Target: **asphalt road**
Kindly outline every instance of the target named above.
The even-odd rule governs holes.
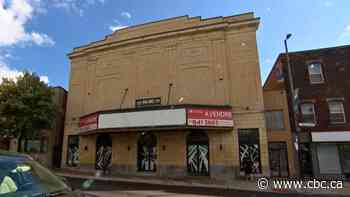
[[[78,189],[99,196],[103,197],[126,196],[130,196],[169,197],[192,196],[219,196],[242,197],[302,197],[306,196],[335,197],[339,195],[314,195],[306,194],[284,193],[255,192],[248,191],[230,190],[211,188],[191,187],[156,185],[141,183],[120,182],[114,181],[94,181],[88,189],[84,189],[83,186],[84,179],[72,178],[67,178],[67,180],[73,189]]]

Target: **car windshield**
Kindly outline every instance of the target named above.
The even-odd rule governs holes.
[[[16,196],[28,196],[26,197],[35,196],[49,196],[46,194],[51,194],[69,190],[68,186],[61,180],[47,169],[42,166],[36,162],[32,160],[22,157],[4,156],[0,156],[0,196]]]

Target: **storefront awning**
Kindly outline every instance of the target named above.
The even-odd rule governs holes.
[[[349,142],[350,140],[350,131],[336,131],[332,132],[312,132],[311,134],[312,138],[312,142]]]
[[[198,129],[229,129],[233,128],[232,108],[229,106],[218,106],[196,105],[179,105],[175,106],[162,106],[146,108],[139,108],[116,110],[103,111],[97,112],[81,117],[79,123],[80,134],[83,135],[102,132],[114,132],[138,130],[158,130],[181,129],[193,128]]]

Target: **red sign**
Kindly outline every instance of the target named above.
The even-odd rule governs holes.
[[[87,131],[97,129],[98,115],[99,114],[92,114],[94,115],[90,115],[85,117],[80,118],[79,125],[80,131]]]
[[[201,108],[188,108],[187,111],[187,121],[188,125],[193,126],[204,126],[229,127],[233,127],[232,109],[221,109]]]

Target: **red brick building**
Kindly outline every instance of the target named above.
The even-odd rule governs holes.
[[[289,53],[294,89],[294,96],[289,86],[288,71],[285,54],[280,54],[265,84],[265,87],[274,88],[281,88],[286,90],[289,110],[291,128],[294,134],[294,140],[295,148],[298,152],[300,173],[305,176],[328,177],[337,177],[350,178],[350,75],[350,45],[336,47],[294,52]]]

